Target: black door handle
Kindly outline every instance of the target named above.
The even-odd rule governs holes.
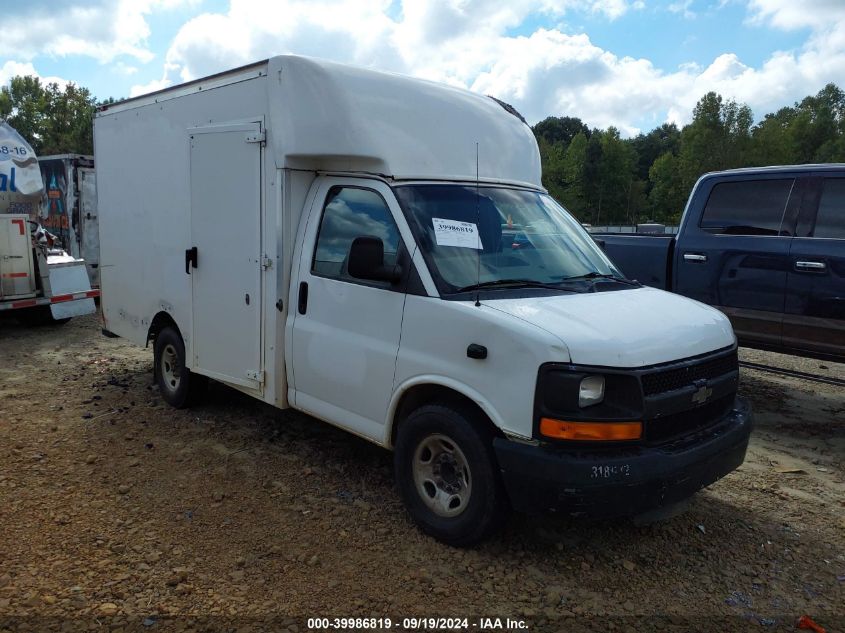
[[[305,314],[307,310],[308,296],[308,284],[305,282],[301,282],[299,287],[298,302],[298,310],[300,314]]]
[[[191,274],[190,267],[197,268],[198,264],[198,250],[195,246],[185,251],[185,270],[186,274]]]

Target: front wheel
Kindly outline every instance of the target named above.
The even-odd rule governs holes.
[[[492,447],[492,435],[477,414],[467,407],[437,404],[423,406],[410,414],[399,426],[394,457],[394,463],[398,488],[411,517],[424,532],[447,544],[460,547],[475,544],[490,536],[501,524],[507,513],[507,502]]]
[[[199,402],[204,394],[207,387],[207,377],[193,373],[187,367],[185,361],[185,348],[181,335],[173,327],[165,327],[156,336],[154,347],[155,376],[162,396],[167,403],[176,408],[184,408]]]

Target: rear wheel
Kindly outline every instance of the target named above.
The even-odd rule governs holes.
[[[438,404],[424,406],[414,411],[402,422],[397,434],[394,461],[397,483],[404,502],[412,518],[424,532],[447,544],[460,547],[474,544],[490,536],[502,523],[507,513],[507,502],[492,447],[492,435],[477,414],[469,408],[454,405]]]
[[[185,360],[185,348],[181,335],[172,327],[164,327],[156,337],[154,347],[155,376],[162,396],[167,403],[176,408],[184,408],[198,403],[205,393],[207,386],[207,377],[193,373],[187,368]]]

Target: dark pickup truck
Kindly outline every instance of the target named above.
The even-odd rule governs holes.
[[[692,189],[677,236],[651,235],[593,234],[595,238],[625,275],[642,283],[681,294],[716,307],[729,316],[741,345],[845,362],[845,163],[742,169],[704,174]]]

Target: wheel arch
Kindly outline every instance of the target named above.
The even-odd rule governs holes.
[[[504,437],[502,418],[489,401],[476,391],[462,383],[440,376],[420,376],[406,382],[394,391],[388,411],[384,445],[390,449],[394,448],[397,431],[403,419],[414,410],[427,403],[443,402],[460,404],[476,411],[495,436]]]
[[[153,318],[147,333],[145,346],[148,346],[150,342],[154,343],[157,336],[165,327],[173,327],[184,341],[184,338],[179,327],[173,317],[167,311],[159,311]]]

